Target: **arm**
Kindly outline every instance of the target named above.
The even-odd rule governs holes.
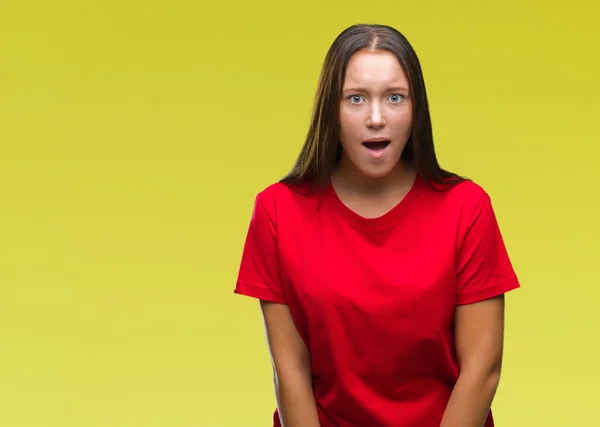
[[[269,302],[261,301],[261,309],[265,326],[265,330],[274,371],[275,390],[279,415],[283,427],[320,427],[312,385],[312,373],[310,363],[310,355],[295,326],[287,305]]]
[[[457,356],[460,366],[460,372],[459,377],[451,396],[441,423],[440,427],[484,427],[499,383],[502,361],[504,324],[504,295],[471,304],[459,305],[456,310],[455,335]]]

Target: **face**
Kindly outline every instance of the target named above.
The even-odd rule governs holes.
[[[412,124],[412,112],[408,81],[396,57],[388,51],[370,51],[362,50],[354,54],[348,64],[340,104],[340,141],[343,149],[342,160],[342,167],[349,168],[367,177],[374,178],[382,178],[391,173],[399,163],[401,154],[410,135]]]

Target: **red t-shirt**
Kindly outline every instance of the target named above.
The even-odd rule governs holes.
[[[313,371],[313,385],[321,427],[438,427],[459,373],[453,338],[453,318],[456,305],[476,302],[518,288],[519,284],[506,250],[488,194],[476,183],[465,181],[446,191],[436,192],[428,187],[422,178],[417,177],[409,193],[392,210],[377,218],[362,217],[344,205],[330,184],[320,204],[318,194],[304,195],[282,183],[273,184],[257,195],[243,252],[235,293],[288,305],[299,333],[310,351]],[[485,427],[493,427],[491,412]],[[281,426],[275,409],[274,426]]]

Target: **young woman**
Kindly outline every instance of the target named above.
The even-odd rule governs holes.
[[[520,286],[509,260],[488,194],[474,182],[441,169],[435,156],[427,97],[419,61],[409,42],[395,29],[381,25],[355,25],[342,32],[329,49],[320,78],[311,125],[299,158],[289,175],[258,193],[245,243],[235,293],[259,299],[274,371],[277,406],[273,420],[276,427],[493,427],[491,404],[499,382],[503,354],[504,294]]]

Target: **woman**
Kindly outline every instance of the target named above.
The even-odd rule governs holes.
[[[409,42],[396,29],[380,25],[355,25],[342,32],[330,48],[322,70],[310,129],[296,164],[288,176],[258,193],[245,244],[235,292],[259,299],[273,366],[277,404],[273,425],[288,427],[399,427],[493,427],[491,404],[499,382],[503,350],[504,294],[520,286],[509,260],[488,194],[476,183],[441,169],[435,156],[427,97],[419,61]]]

